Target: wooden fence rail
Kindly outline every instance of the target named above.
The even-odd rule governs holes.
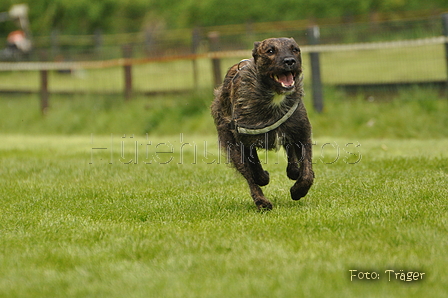
[[[251,57],[251,50],[227,51],[216,51],[205,53],[181,55],[176,55],[153,58],[130,58],[132,49],[127,47],[123,49],[124,58],[99,61],[59,62],[0,62],[0,72],[19,71],[39,71],[40,77],[41,111],[45,113],[49,104],[48,75],[48,71],[55,70],[60,70],[95,69],[117,67],[123,67],[124,78],[125,82],[124,86],[124,97],[129,100],[132,96],[132,66],[137,65],[171,61],[186,60],[195,61],[198,59],[210,59],[212,62],[214,85],[221,81],[221,70],[216,68],[220,67],[220,59],[229,58]],[[448,71],[448,29],[446,35],[442,36],[429,38],[397,41],[367,43],[324,45],[315,44],[301,47],[302,54],[312,54],[314,60],[317,53],[328,52],[384,49],[440,44],[444,44],[446,48],[446,62]],[[314,105],[317,110],[321,111],[323,107],[323,103],[322,98],[315,99]],[[321,84],[314,84],[319,89],[313,90],[313,94],[322,94]],[[193,70],[194,82],[194,86],[198,86],[197,79],[197,72]],[[320,71],[318,66],[314,72]],[[313,80],[317,77],[312,75]]]

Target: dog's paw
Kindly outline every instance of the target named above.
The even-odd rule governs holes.
[[[313,183],[313,175],[310,175],[308,179],[300,179],[302,180],[296,182],[290,189],[291,197],[294,200],[298,200],[306,195],[311,187]]]
[[[288,164],[287,169],[286,168],[288,178],[292,180],[297,180],[299,178],[300,174],[300,170],[297,164]]]
[[[266,199],[260,199],[256,201],[255,202],[255,203],[257,207],[260,211],[268,210],[272,210],[273,207],[271,202]]]
[[[307,194],[310,187],[297,187],[297,185],[294,185],[290,190],[292,200],[299,200]]]
[[[268,171],[261,171],[263,172],[258,172],[258,173],[253,175],[254,180],[257,185],[261,186],[265,186],[265,185],[269,184],[270,180],[270,175]]]

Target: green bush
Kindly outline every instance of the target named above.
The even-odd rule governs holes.
[[[189,95],[169,95],[153,97],[138,96],[126,103],[122,96],[91,95],[61,96],[54,95],[50,97],[50,108],[46,116],[41,116],[39,108],[39,97],[35,95],[6,97],[0,100],[0,130],[4,133],[39,134],[88,134],[93,133],[102,135],[131,133],[143,135],[144,134],[169,135],[181,133],[190,133],[210,135],[216,134],[209,109],[213,96],[211,90]],[[402,91],[394,97],[384,98],[380,96],[367,100],[363,95],[349,97],[344,93],[328,87],[325,91],[325,108],[322,114],[313,111],[310,94],[304,97],[315,137],[327,136],[361,138],[443,138],[448,136],[448,101],[444,98],[440,98],[437,92],[418,88]]]
[[[36,0],[29,1],[31,26],[35,35],[48,35],[52,29],[57,29],[67,34],[91,34],[100,27],[105,33],[134,32],[141,30],[144,26],[155,22],[164,23],[166,27],[173,28],[190,27],[195,25],[206,26],[244,23],[249,21],[260,22],[294,20],[311,18],[338,18],[374,12],[393,13],[398,15],[400,11],[411,10],[434,10],[447,8],[446,0],[429,0],[424,2],[417,0],[402,1],[388,0],[369,0],[365,1],[345,0],[337,0],[329,1],[323,0],[305,1],[279,0],[275,1],[261,0],[254,1],[224,0],[208,0],[204,1],[186,0],[169,0],[159,1],[137,0],[130,1],[124,0],[104,0],[100,1],[78,0]],[[24,2],[20,0],[5,0],[0,2],[0,11],[8,11],[11,5]],[[12,28],[12,24],[0,25],[0,34],[7,34]]]

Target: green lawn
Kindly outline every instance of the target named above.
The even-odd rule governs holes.
[[[136,97],[125,103],[121,96],[50,96],[50,108],[45,116],[39,112],[39,95],[1,96],[0,106],[0,297],[279,297],[445,297],[448,287],[444,280],[448,274],[446,252],[448,248],[447,207],[448,145],[448,101],[435,91],[417,88],[401,91],[395,96],[376,96],[367,101],[361,96],[353,98],[326,87],[324,112],[314,112],[309,95],[305,97],[313,130],[316,181],[309,194],[297,203],[289,198],[289,189],[293,182],[287,179],[285,171],[286,163],[283,152],[260,153],[260,158],[271,175],[271,182],[263,191],[275,206],[271,212],[258,212],[251,199],[245,181],[230,167],[218,150],[214,127],[209,112],[212,90],[181,96]],[[405,283],[398,278],[405,272],[418,272],[419,280]],[[380,280],[357,280],[358,272],[369,272]]]
[[[193,62],[186,60],[181,60],[173,62],[164,62],[133,66],[133,85],[134,91],[139,92],[177,90],[188,90],[193,89]],[[48,81],[50,92],[80,92],[118,93],[123,91],[124,87],[124,76],[122,67],[112,67],[103,69],[79,69],[75,70],[71,73],[59,73],[55,71],[50,71]],[[0,72],[0,90],[25,90],[38,91],[40,87],[39,71],[18,71],[16,72]],[[205,59],[201,59],[197,61],[199,71],[198,86],[202,88],[208,88],[212,87],[212,73],[210,61]]]
[[[444,297],[448,290],[446,282],[448,238],[447,217],[448,138],[422,140],[370,139],[319,137],[315,139],[314,153],[316,181],[308,196],[297,202],[290,200],[288,188],[293,184],[285,176],[285,160],[282,152],[260,155],[271,175],[271,184],[263,188],[275,207],[271,212],[258,212],[242,179],[218,157],[215,137],[184,133],[162,137],[149,135],[95,135],[61,136],[8,134],[0,135],[0,297]],[[386,270],[424,273],[422,281],[402,282],[392,274],[389,282]],[[350,280],[350,270],[378,273],[379,280]]]
[[[331,52],[323,54],[321,60],[323,81],[328,84],[338,84],[400,82],[417,82],[437,80],[446,80],[447,75],[444,50],[443,45],[429,45],[403,48],[395,48],[380,50],[368,50],[344,52]]]

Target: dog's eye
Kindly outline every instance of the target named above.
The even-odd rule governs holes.
[[[268,54],[274,54],[275,53],[275,49],[274,48],[270,48],[265,52]]]
[[[294,53],[299,53],[300,51],[300,49],[295,47],[292,49],[293,54]]]

